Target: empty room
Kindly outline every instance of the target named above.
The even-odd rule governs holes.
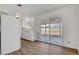
[[[3,55],[78,55],[79,51],[79,25],[78,27],[79,23],[79,5],[77,4],[0,4],[0,54]]]

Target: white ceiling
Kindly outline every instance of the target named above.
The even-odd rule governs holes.
[[[19,7],[15,4],[0,4],[0,12],[3,12],[8,13],[14,15],[18,14],[18,13],[25,16],[32,16],[41,14],[46,12],[60,8],[67,6],[69,5],[59,4],[22,4],[22,7]]]

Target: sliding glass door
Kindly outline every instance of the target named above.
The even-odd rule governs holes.
[[[54,17],[56,18],[51,18],[48,20],[49,21],[43,24],[42,23],[40,28],[41,28],[40,36],[41,38],[40,37],[41,41],[49,43],[58,44],[62,43],[63,41],[63,25],[62,18],[60,17]]]
[[[49,28],[48,24],[44,23],[46,24],[42,24],[41,27],[41,34],[40,32],[41,41],[46,42],[50,43],[49,42]]]
[[[45,42],[45,37],[46,39],[45,34],[46,36],[45,32],[46,34],[45,24],[41,24],[40,28],[41,26],[41,28],[39,36],[39,39],[44,42]]]
[[[50,23],[49,21],[50,25],[50,29],[49,27],[50,31],[50,37],[49,35],[50,39],[49,38],[50,42],[50,43],[57,44],[61,44],[63,41],[63,34],[62,36],[63,32],[63,22],[61,17],[57,17],[49,19]]]

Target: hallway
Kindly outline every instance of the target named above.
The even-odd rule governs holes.
[[[75,50],[71,49],[58,46],[55,45],[42,42],[35,41],[33,42],[22,39],[22,46],[20,50],[7,54],[8,55],[77,55],[77,52]]]

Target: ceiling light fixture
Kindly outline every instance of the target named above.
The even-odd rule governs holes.
[[[21,4],[17,4],[17,6],[21,7],[22,5]]]

